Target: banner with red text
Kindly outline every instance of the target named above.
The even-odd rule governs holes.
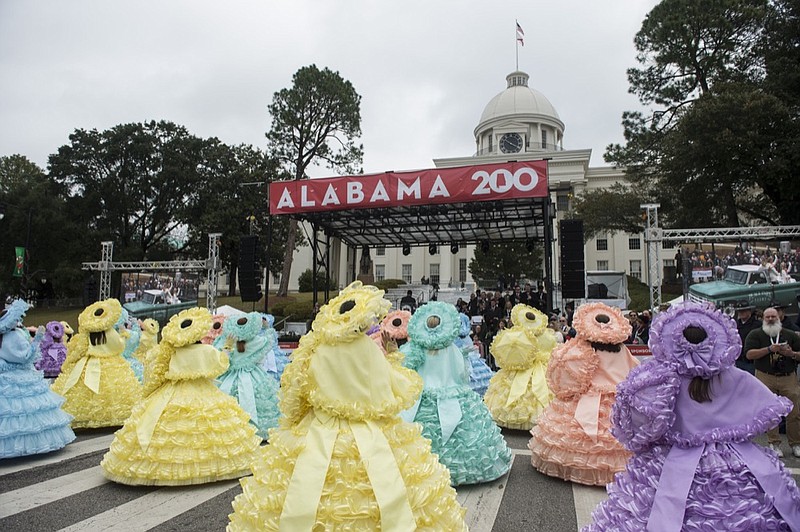
[[[503,200],[507,199],[548,197],[547,161],[521,162],[477,165],[464,167],[435,169],[319,179],[274,182],[270,184],[270,214],[274,215],[352,209],[381,208],[399,206]]]

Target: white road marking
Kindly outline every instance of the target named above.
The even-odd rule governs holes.
[[[161,524],[185,512],[190,510],[236,486],[239,480],[231,480],[204,485],[173,487],[164,487],[63,529],[60,532],[93,531],[144,532]]]
[[[102,474],[100,466],[96,466],[88,469],[65,475],[5,493],[0,494],[0,518],[4,518],[96,487],[108,482]]]
[[[467,509],[466,520],[470,532],[491,532],[506,488],[508,473],[493,482],[480,484],[461,486],[457,487],[457,501]]]
[[[575,512],[577,524],[579,530],[591,522],[591,514],[595,507],[608,498],[605,487],[589,486],[573,483],[572,486]]]
[[[64,461],[81,455],[90,453],[108,448],[113,440],[114,435],[110,434],[73,443],[68,444],[64,449],[45,454],[22,457],[15,459],[13,464],[5,464],[0,460],[0,476],[5,475],[32,468]]]

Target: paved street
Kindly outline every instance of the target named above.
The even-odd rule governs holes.
[[[77,440],[61,451],[45,455],[0,461],[0,529],[6,532],[87,531],[223,531],[227,523],[232,500],[241,491],[237,480],[184,488],[133,487],[112,483],[103,477],[99,464],[113,437],[112,429],[80,431]],[[571,532],[586,524],[595,505],[605,497],[604,489],[581,486],[541,475],[532,468],[527,447],[528,433],[521,431],[503,431],[514,454],[514,464],[508,475],[492,483],[458,488],[459,500],[467,509],[467,519],[471,532],[505,532],[528,531]],[[786,462],[798,480],[800,460],[787,457]]]

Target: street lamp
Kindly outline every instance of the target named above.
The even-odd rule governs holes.
[[[22,274],[21,289],[23,293],[23,297],[27,300],[28,266],[28,258],[31,228],[32,208],[27,208],[27,225],[23,261],[23,269]],[[7,203],[0,203],[0,222],[5,218],[6,207],[14,207],[22,210],[23,208],[13,204]]]

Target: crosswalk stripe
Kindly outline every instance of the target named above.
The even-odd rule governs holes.
[[[4,464],[0,461],[0,476],[5,475],[32,468],[51,464],[63,461],[85,454],[87,454],[108,448],[113,440],[114,435],[110,434],[69,444],[62,450],[46,454],[25,457],[25,460],[17,463],[15,458],[15,463],[9,464]]]
[[[461,486],[457,487],[457,499],[460,504],[467,508],[466,517],[468,528],[471,532],[491,532],[503,497],[508,475],[507,474],[494,481],[482,484]]]
[[[167,521],[213,498],[238,485],[239,480],[230,480],[207,485],[203,485],[162,488],[131,501],[89,518],[61,530],[60,532],[94,531],[101,530],[108,532],[131,532],[146,531]]]
[[[0,494],[0,518],[4,518],[96,487],[108,482],[102,474],[100,466],[96,466],[88,469],[61,476],[23,488]]]
[[[589,486],[573,483],[572,487],[575,512],[577,522],[578,530],[591,523],[591,514],[597,505],[607,499],[607,493],[605,487]]]

